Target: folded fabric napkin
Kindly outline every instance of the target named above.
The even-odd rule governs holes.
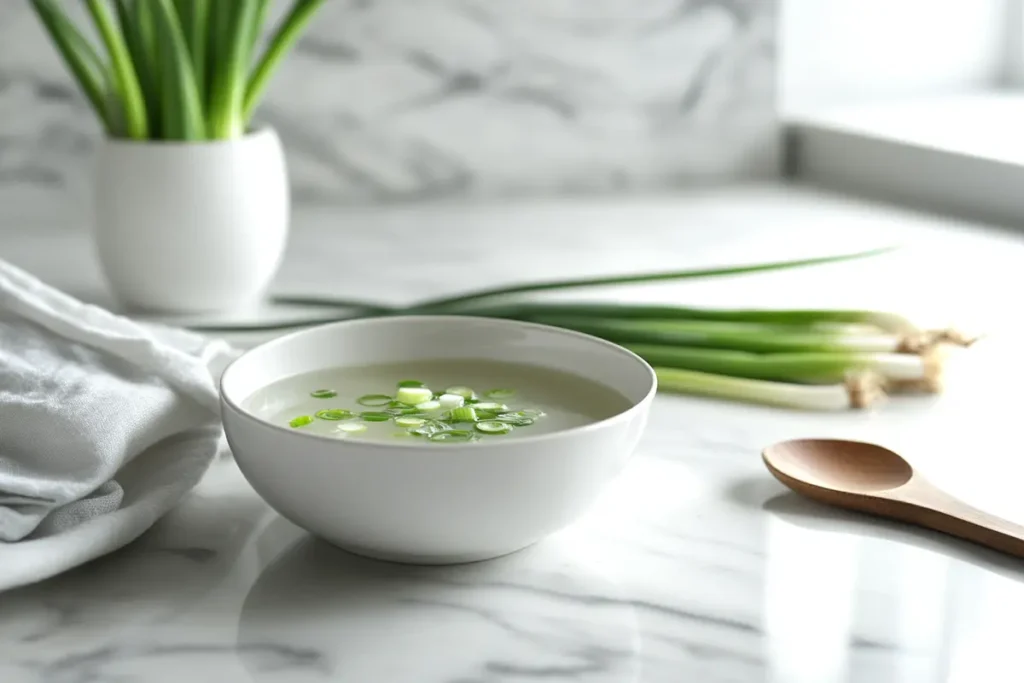
[[[79,301],[48,286],[17,268],[0,260],[0,590],[38,581],[110,552],[137,538],[196,485],[224,444],[219,417],[217,381],[220,373],[235,354],[225,342],[214,342],[182,330],[144,325]]]

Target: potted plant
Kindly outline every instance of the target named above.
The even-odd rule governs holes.
[[[98,40],[92,42],[65,12],[59,0],[31,0],[34,10],[92,107],[106,135],[99,152],[96,176],[95,240],[103,271],[116,296],[128,307],[181,312],[215,311],[239,307],[260,299],[277,270],[286,244],[289,207],[287,172],[279,139],[271,128],[249,126],[272,73],[324,0],[294,0],[262,50],[257,49],[270,5],[269,0],[84,0]]]

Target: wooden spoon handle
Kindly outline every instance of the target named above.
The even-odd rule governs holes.
[[[1024,527],[977,509],[935,487],[916,474],[910,483],[893,491],[884,498],[892,505],[885,505],[884,513],[896,518],[967,540],[1011,555],[1024,558]]]

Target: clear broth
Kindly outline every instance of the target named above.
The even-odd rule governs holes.
[[[474,440],[512,439],[561,431],[598,422],[627,410],[632,403],[619,393],[593,380],[564,372],[528,365],[485,360],[428,360],[357,367],[338,367],[289,377],[260,389],[245,402],[245,407],[261,418],[279,426],[290,427],[291,421],[300,416],[314,416],[319,411],[337,409],[350,411],[358,417],[336,421],[313,418],[311,423],[292,429],[326,437],[380,441],[419,440],[430,442],[427,437],[409,434],[408,428],[397,425],[393,418],[385,422],[368,422],[358,418],[359,413],[385,411],[387,407],[361,406],[356,399],[369,394],[397,395],[399,381],[416,380],[438,393],[453,385],[473,388],[481,401],[491,401],[484,394],[493,389],[513,389],[513,396],[495,401],[508,405],[509,411],[536,410],[545,413],[531,424],[514,426],[506,434],[488,434],[477,431],[472,424],[459,423],[453,428],[472,431]],[[337,392],[332,398],[313,398],[311,392],[326,389]],[[346,432],[342,425],[365,424],[366,431]],[[428,420],[443,415],[445,410],[428,411]]]

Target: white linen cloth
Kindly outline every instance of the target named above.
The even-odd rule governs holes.
[[[144,325],[74,299],[0,259],[0,591],[47,578],[119,548],[141,535],[196,485],[225,443],[219,417],[217,380],[235,353],[225,342],[212,341],[183,330]]]

